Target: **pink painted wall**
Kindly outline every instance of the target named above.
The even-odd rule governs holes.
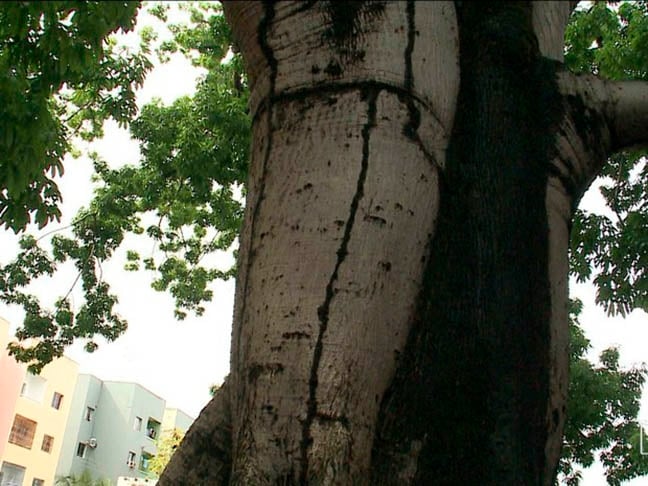
[[[13,358],[9,356],[6,349],[9,341],[9,325],[4,319],[0,318],[0,457],[2,457],[9,435],[13,422],[15,405],[20,392],[25,373],[24,367],[16,362]]]

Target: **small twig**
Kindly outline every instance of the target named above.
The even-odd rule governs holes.
[[[38,237],[35,241],[39,241],[48,236],[55,233],[60,232],[75,226],[89,217],[92,216],[96,217],[96,213],[88,213],[82,217],[63,227],[54,229],[47,232]]]

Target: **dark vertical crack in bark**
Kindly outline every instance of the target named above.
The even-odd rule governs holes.
[[[408,120],[403,129],[403,134],[417,143],[422,150],[427,154],[419,137],[417,131],[420,125],[420,112],[415,103],[414,94],[414,83],[412,59],[416,35],[415,28],[415,5],[414,0],[408,0],[406,6],[407,28],[407,42],[404,54],[405,65],[404,76],[404,89],[408,95],[405,100],[408,110]]]
[[[407,0],[406,10],[408,37],[404,55],[405,61],[404,86],[405,90],[411,93],[413,90],[413,78],[412,59],[412,55],[414,48],[416,34],[415,29],[415,5],[414,0]]]
[[[414,0],[408,0],[406,6],[407,30],[407,42],[404,54],[405,63],[403,88],[405,93],[404,95],[399,94],[399,99],[405,102],[408,110],[408,119],[403,128],[403,134],[416,143],[428,161],[433,165],[437,164],[433,155],[429,153],[419,135],[418,131],[421,121],[421,114],[417,104],[417,97],[414,91],[414,84],[413,63],[412,58],[417,34],[416,27],[416,6]],[[425,107],[429,113],[433,113],[428,107]]]
[[[309,382],[309,392],[307,402],[307,414],[302,425],[300,485],[307,485],[309,481],[308,474],[309,463],[308,450],[312,443],[311,428],[314,420],[318,417],[317,402],[318,375],[323,349],[323,341],[329,322],[329,313],[331,304],[336,292],[334,286],[338,278],[338,272],[348,253],[348,247],[355,221],[360,201],[364,194],[364,187],[368,170],[370,133],[372,129],[376,124],[376,117],[378,90],[367,88],[362,91],[362,100],[367,102],[367,120],[361,131],[363,141],[361,166],[355,194],[351,202],[349,214],[340,246],[337,252],[337,261],[326,288],[324,301],[318,309],[318,317],[320,322],[318,334],[314,350]]]

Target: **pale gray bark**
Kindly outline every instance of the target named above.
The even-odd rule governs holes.
[[[437,173],[443,162],[458,86],[458,49],[453,5],[439,2],[417,2],[414,16],[405,2],[389,2],[378,18],[361,15],[356,34],[362,37],[362,54],[325,40],[327,25],[322,4],[301,10],[302,3],[280,2],[273,11],[265,45],[242,26],[265,24],[268,14],[255,3],[227,3],[226,12],[251,75],[251,110],[255,117],[251,180],[255,194],[248,205],[240,258],[242,271],[238,280],[232,362],[233,382],[238,391],[234,421],[234,484],[260,484],[290,475],[325,478],[342,485],[367,481],[374,426],[382,395],[389,382],[408,333],[407,324],[418,292],[437,205]],[[410,135],[403,133],[408,124],[415,124]]]

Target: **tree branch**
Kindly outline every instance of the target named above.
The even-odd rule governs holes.
[[[601,79],[593,75],[575,75],[567,73],[561,73],[559,81],[563,95],[575,95],[581,99],[585,107],[601,116],[607,125],[610,132],[610,140],[606,148],[608,155],[629,148],[648,147],[648,82],[635,80],[615,81]]]
[[[612,148],[614,152],[629,148],[648,147],[648,82],[642,81],[606,81],[611,102],[607,106],[606,115],[612,134]]]
[[[179,447],[172,456],[170,461],[158,481],[158,486],[209,486],[228,485],[231,466],[231,431],[230,386],[228,377],[210,402],[204,407],[199,416],[189,429]]]

